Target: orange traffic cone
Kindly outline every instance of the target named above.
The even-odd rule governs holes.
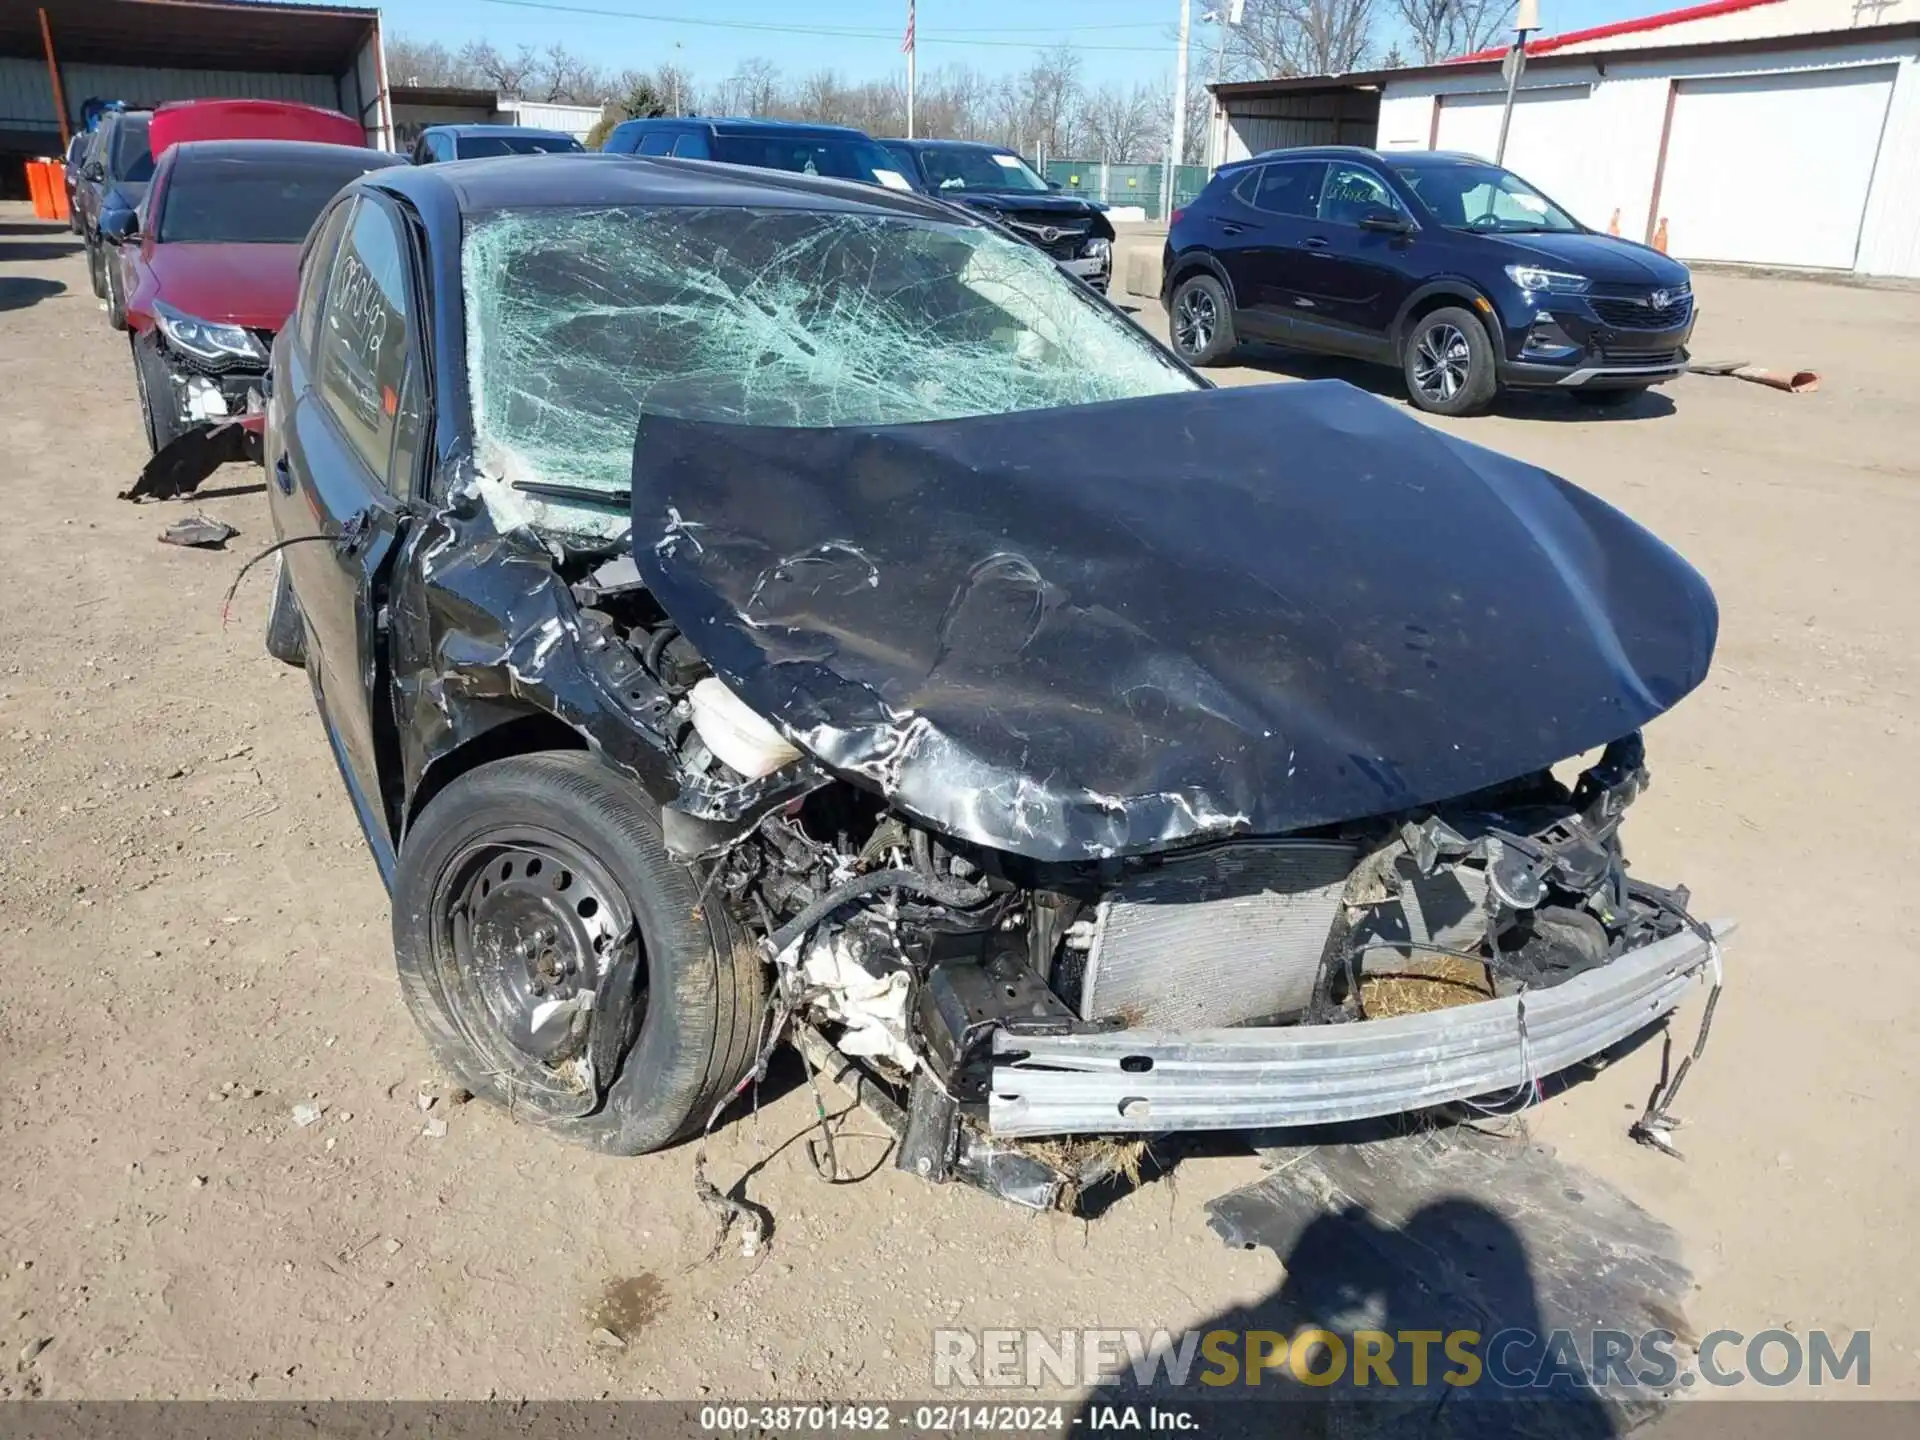
[[[1659,220],[1652,242],[1655,249],[1663,253],[1668,253],[1668,223],[1666,217],[1662,216]]]
[[[1606,231],[1610,236],[1619,237],[1621,233],[1620,228],[1620,210],[1616,207]]]

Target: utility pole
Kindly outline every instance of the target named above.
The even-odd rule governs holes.
[[[1220,127],[1220,143],[1216,154],[1214,117],[1221,107],[1216,94],[1224,74],[1224,55],[1228,27],[1240,25],[1244,15],[1245,0],[1231,0],[1226,9],[1215,8],[1202,17],[1218,25],[1213,86],[1216,93],[1210,112],[1207,149],[1207,163],[1210,170],[1218,168],[1225,160],[1224,125]]]
[[[1516,39],[1503,64],[1507,86],[1495,158],[1495,165],[1503,165],[1518,84],[1525,67],[1527,35],[1540,29],[1538,0],[1519,0],[1515,20]]]
[[[1186,101],[1189,73],[1189,47],[1191,23],[1191,0],[1181,0],[1176,71],[1173,101],[1173,116],[1170,151],[1167,158],[1161,206],[1161,220],[1170,220],[1173,206],[1173,192],[1179,165],[1184,154],[1186,121]]]

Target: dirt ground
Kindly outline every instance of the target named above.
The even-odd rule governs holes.
[[[1186,1327],[1272,1294],[1283,1275],[1272,1253],[1228,1250],[1205,1228],[1204,1201],[1260,1173],[1251,1155],[1192,1160],[1091,1223],[1018,1212],[967,1188],[935,1189],[884,1167],[857,1185],[822,1185],[798,1143],[812,1112],[802,1089],[716,1136],[711,1159],[723,1185],[754,1166],[748,1189],[778,1226],[765,1260],[704,1259],[713,1230],[691,1187],[691,1149],[620,1161],[565,1148],[476,1105],[417,1104],[432,1070],[395,989],[383,892],[350,813],[302,678],[262,653],[266,574],[249,577],[223,625],[222,592],[269,535],[257,471],[226,470],[196,507],[241,530],[224,554],[164,547],[155,534],[183,508],[117,502],[145,457],[125,345],[91,297],[77,246],[15,205],[0,207],[0,1295],[0,1397],[925,1397],[935,1325]],[[1701,913],[1740,918],[1712,1048],[1682,1097],[1684,1162],[1639,1149],[1626,1138],[1658,1064],[1649,1047],[1537,1112],[1535,1131],[1679,1229],[1700,1285],[1686,1307],[1694,1328],[1873,1330],[1873,1393],[1920,1395],[1916,1139],[1920,954],[1895,898],[1920,868],[1915,693],[1920,683],[1920,393],[1920,294],[1703,275],[1699,354],[1820,370],[1822,391],[1795,398],[1730,380],[1690,377],[1610,419],[1540,399],[1448,428],[1555,470],[1628,510],[1704,570],[1722,604],[1722,644],[1711,680],[1649,734],[1655,782],[1626,831],[1639,871],[1692,885]],[[1219,377],[1230,384],[1336,374],[1402,402],[1389,373],[1273,356]],[[603,1351],[589,1334],[611,1317],[629,1343]],[[879,1161],[879,1143],[846,1139],[855,1163]],[[303,1101],[325,1108],[310,1129],[289,1119]]]

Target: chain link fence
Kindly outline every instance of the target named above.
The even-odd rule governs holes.
[[[1076,160],[1049,160],[1045,166],[1046,178],[1059,184],[1065,193],[1080,195],[1114,207],[1139,207],[1148,220],[1164,221],[1168,216],[1161,197],[1167,169],[1161,164],[1108,164],[1098,161]],[[1204,188],[1212,172],[1204,165],[1183,165],[1176,168],[1173,189],[1173,209],[1190,203]]]

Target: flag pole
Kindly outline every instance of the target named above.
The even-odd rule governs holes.
[[[917,43],[915,19],[915,0],[908,0],[907,21],[904,47],[907,57],[907,139],[915,138],[916,76]]]

